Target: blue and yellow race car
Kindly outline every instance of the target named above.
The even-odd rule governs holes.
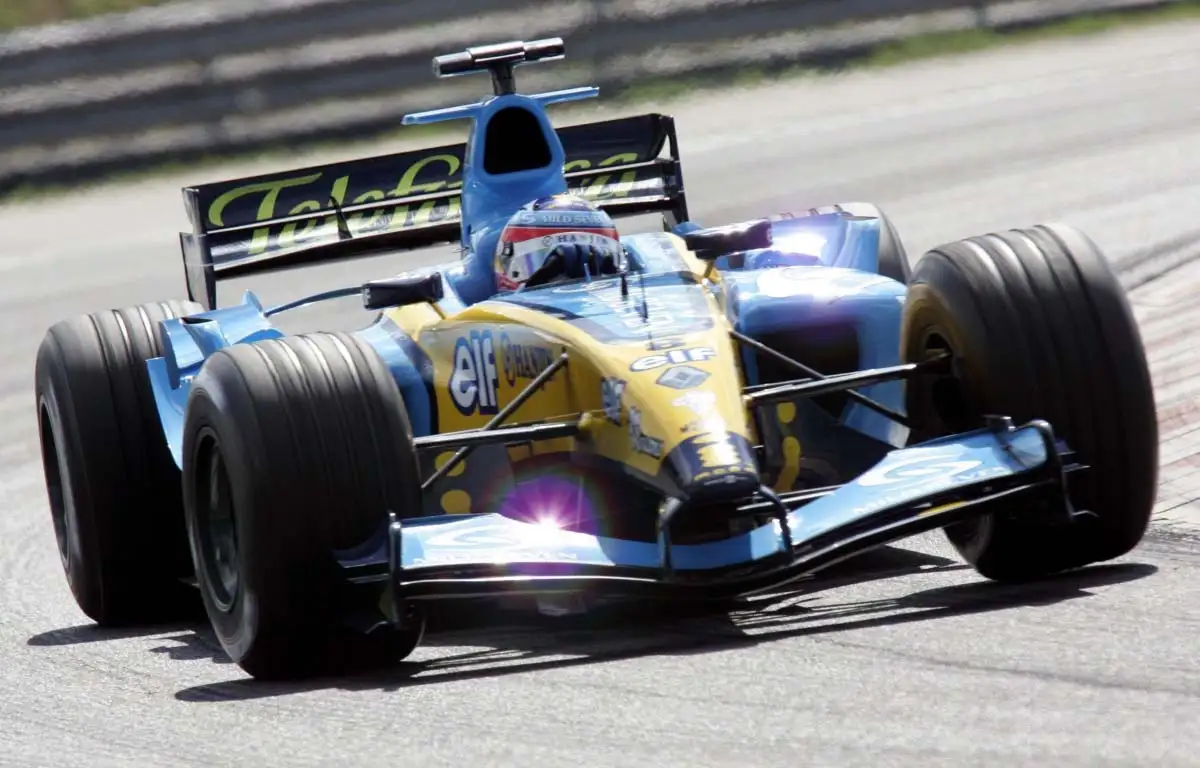
[[[526,95],[515,92],[514,67],[564,56],[558,38],[479,47],[434,59],[437,76],[490,73],[495,94],[477,103],[406,116],[406,125],[466,119],[470,134],[459,144],[185,188],[193,231],[180,235],[189,301],[169,301],[64,320],[48,330],[37,357],[36,400],[51,515],[70,587],[81,609],[100,624],[154,621],[175,611],[197,587],[224,651],[253,677],[290,678],[394,662],[421,643],[428,601],[531,594],[581,611],[606,601],[647,598],[725,600],[777,588],[858,553],[919,533],[943,528],[962,556],[988,579],[1024,580],[1123,555],[1141,541],[1153,506],[1157,479],[1157,423],[1146,357],[1127,299],[1096,244],[1072,227],[1047,225],[974,237],[935,248],[911,267],[895,228],[876,206],[849,204],[703,228],[689,218],[674,123],[658,113],[554,129],[545,108],[598,94],[593,87]],[[267,306],[249,291],[240,303],[218,306],[217,286],[225,278],[449,243],[462,246],[457,261]],[[286,335],[272,318],[313,302],[357,295],[374,317],[358,331]],[[533,255],[558,266],[553,280],[511,281],[496,259],[515,264]],[[610,219],[661,214],[662,230],[618,235]],[[618,243],[596,260],[595,242]]]

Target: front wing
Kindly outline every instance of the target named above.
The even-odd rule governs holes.
[[[1002,501],[1006,512],[1055,515],[1067,523],[1073,514],[1065,491],[1066,473],[1080,467],[1063,463],[1070,451],[1056,442],[1049,424],[1036,421],[1015,429],[1008,419],[995,419],[987,428],[894,451],[874,467],[846,485],[757,503],[780,511],[776,520],[741,535],[703,544],[671,545],[668,527],[661,527],[657,543],[600,537],[516,520],[491,513],[398,521],[393,514],[387,529],[355,552],[341,552],[341,563],[350,584],[388,584],[393,616],[404,616],[404,601],[538,593],[585,591],[610,596],[647,596],[664,593],[707,598],[742,596],[777,587],[863,551],[991,511]]]

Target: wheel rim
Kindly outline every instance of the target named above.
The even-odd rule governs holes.
[[[952,364],[953,373],[937,377],[930,385],[930,405],[938,423],[947,435],[970,430],[975,426],[978,420],[970,410],[968,398],[963,390],[959,360],[955,360]],[[948,353],[957,358],[957,352],[948,341],[949,337],[938,329],[932,328],[927,330],[922,340],[921,352],[922,358],[928,360],[940,354]]]
[[[222,612],[228,612],[237,598],[241,583],[235,508],[227,469],[215,437],[210,434],[202,438],[198,471],[196,475],[197,488],[196,511],[200,556],[211,597]]]

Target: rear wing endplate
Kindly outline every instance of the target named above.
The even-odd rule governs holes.
[[[460,242],[462,166],[466,145],[461,143],[185,188],[182,192],[193,231],[180,234],[188,297],[212,310],[217,306],[216,284],[223,279],[353,257]],[[614,217],[664,212],[670,227],[688,219],[674,120],[659,113],[556,128],[564,149],[566,178],[570,191],[591,200]]]

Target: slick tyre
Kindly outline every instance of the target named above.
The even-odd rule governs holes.
[[[163,320],[200,312],[203,308],[191,302],[171,301],[77,317],[57,323],[48,330],[38,350],[35,374],[35,396],[43,464],[52,522],[68,584],[82,612],[103,626],[181,618],[197,607],[194,592],[181,581],[192,572],[184,525],[179,471],[169,454],[149,381],[146,360],[162,355],[159,324]]]
[[[909,289],[902,331],[902,349],[905,360],[918,361],[943,348],[953,353],[953,375],[938,379],[914,379],[908,385],[908,407],[918,440],[981,426],[983,414],[1010,415],[1018,425],[1033,419],[1045,419],[1088,469],[1067,476],[1073,507],[1093,513],[1068,525],[1036,520],[1018,509],[946,528],[952,544],[984,576],[998,580],[1028,579],[1117,557],[1133,549],[1145,533],[1155,500],[1158,468],[1158,433],[1154,398],[1144,347],[1126,296],[1099,248],[1086,235],[1065,225],[1046,225],[972,238],[944,245],[928,253],[917,263]]]
[[[266,679],[295,679],[353,671],[394,662],[408,655],[420,641],[424,619],[413,615],[403,632],[383,622],[366,632],[374,620],[382,621],[377,595],[355,612],[334,552],[364,544],[384,526],[389,510],[404,518],[420,508],[420,481],[410,425],[403,399],[389,371],[371,347],[351,334],[320,333],[227,347],[208,359],[193,383],[185,415],[183,488],[187,525],[201,593],[215,633],[227,654],[251,676]],[[351,627],[358,617],[368,625]]]

